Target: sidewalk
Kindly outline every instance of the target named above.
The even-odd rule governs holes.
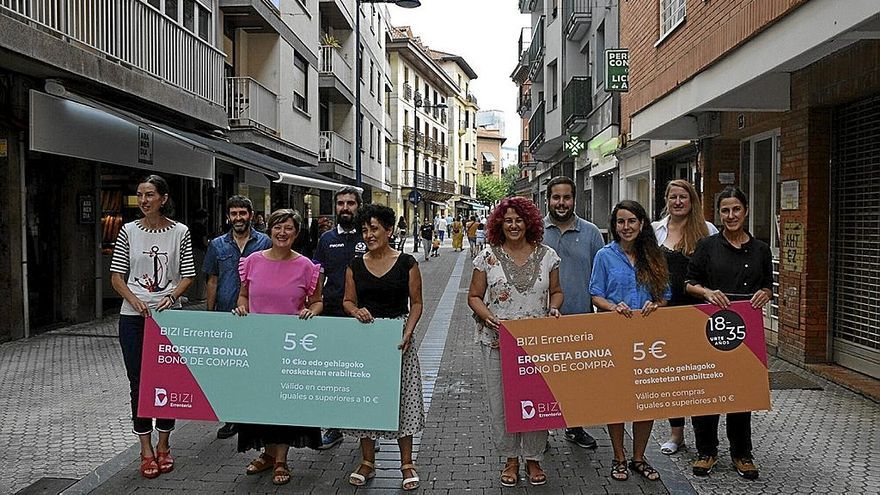
[[[417,255],[423,273],[425,312],[417,330],[427,409],[427,428],[416,442],[421,492],[434,494],[543,493],[877,493],[880,489],[880,405],[781,361],[770,360],[773,371],[790,371],[823,390],[772,390],[774,411],[754,414],[753,423],[756,460],[761,468],[761,478],[753,483],[741,479],[731,470],[724,439],[718,469],[705,480],[690,475],[691,449],[667,458],[658,452],[668,430],[666,421],[657,421],[647,457],[662,472],[663,483],[649,483],[633,475],[626,483],[615,482],[609,478],[611,445],[603,427],[588,430],[600,441],[597,451],[583,450],[554,434],[544,466],[550,479],[545,487],[532,487],[522,481],[519,487],[502,490],[497,480],[503,460],[496,456],[488,432],[480,359],[472,338],[473,322],[465,301],[471,271],[467,253],[452,253],[447,242],[438,258],[425,262],[422,252]],[[67,479],[58,489],[75,482],[66,493],[166,493],[182,491],[201,493],[351,493],[357,490],[347,484],[347,475],[360,461],[356,441],[349,438],[331,451],[292,450],[290,457],[292,483],[276,488],[268,475],[246,476],[243,469],[256,453],[236,454],[235,439],[216,440],[216,423],[180,422],[171,442],[178,462],[175,472],[145,481],[137,472],[137,449],[128,418],[128,388],[116,337],[116,317],[96,323],[80,325],[0,346],[0,411],[5,419],[0,438],[0,493],[14,493],[46,477]],[[367,492],[399,491],[400,481],[395,443],[384,441],[378,456],[379,476],[368,484]],[[692,431],[688,425],[688,441],[692,443]]]

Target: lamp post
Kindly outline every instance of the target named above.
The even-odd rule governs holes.
[[[415,8],[421,5],[420,0],[355,0],[356,7],[355,12],[356,21],[355,32],[356,68],[355,72],[356,76],[355,84],[356,88],[356,100],[355,104],[356,112],[355,146],[355,172],[356,186],[362,187],[362,159],[361,155],[362,139],[362,118],[361,95],[361,69],[362,65],[360,20],[361,16],[361,5],[364,3],[382,3],[393,4],[403,8]]]

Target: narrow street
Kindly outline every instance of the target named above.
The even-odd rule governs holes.
[[[880,432],[876,422],[880,409],[877,404],[774,358],[771,369],[795,374],[794,385],[822,390],[773,390],[773,411],[756,413],[753,418],[756,460],[761,468],[761,478],[753,483],[738,478],[729,465],[723,439],[718,469],[705,480],[690,475],[691,449],[670,457],[659,455],[659,443],[665,440],[666,421],[657,421],[648,457],[662,473],[662,483],[649,483],[635,476],[620,484],[608,476],[611,444],[603,426],[588,429],[600,441],[597,451],[584,450],[565,441],[559,432],[551,436],[545,468],[550,479],[545,487],[521,486],[502,490],[497,480],[502,460],[494,454],[486,422],[487,410],[478,351],[472,341],[472,320],[465,301],[470,272],[468,253],[453,253],[446,243],[439,258],[419,258],[424,278],[425,311],[418,329],[425,398],[428,408],[426,429],[415,443],[423,493],[774,493],[872,493],[880,489]],[[116,337],[114,317],[92,325],[81,325],[0,346],[0,411],[5,419],[0,438],[0,493],[38,493],[97,493],[110,494],[133,493],[352,493],[346,477],[360,459],[355,440],[349,439],[330,451],[293,450],[290,461],[293,477],[289,486],[276,488],[268,476],[246,476],[243,469],[254,453],[235,453],[235,439],[216,440],[216,423],[180,422],[171,442],[178,462],[175,471],[152,481],[141,478],[137,471],[137,448],[129,427],[127,384]],[[384,440],[377,456],[379,473],[364,491],[399,491],[400,478],[396,444]],[[688,425],[688,441],[694,438]]]

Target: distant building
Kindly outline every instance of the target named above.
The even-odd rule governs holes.
[[[500,131],[501,135],[506,135],[505,120],[505,115],[503,111],[499,110],[480,110],[477,114],[476,118],[477,126]]]
[[[501,170],[502,144],[507,140],[498,130],[479,127],[477,130],[477,159],[480,166],[479,170],[484,175],[494,175],[497,177],[501,177]]]

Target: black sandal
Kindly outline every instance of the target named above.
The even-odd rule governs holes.
[[[631,468],[638,473],[648,481],[658,481],[660,478],[660,473],[655,469],[647,462],[645,460],[637,461],[634,459],[630,461],[629,466]]]
[[[626,481],[629,476],[629,472],[627,468],[627,463],[625,460],[621,461],[616,459],[612,459],[611,477],[617,481]]]

